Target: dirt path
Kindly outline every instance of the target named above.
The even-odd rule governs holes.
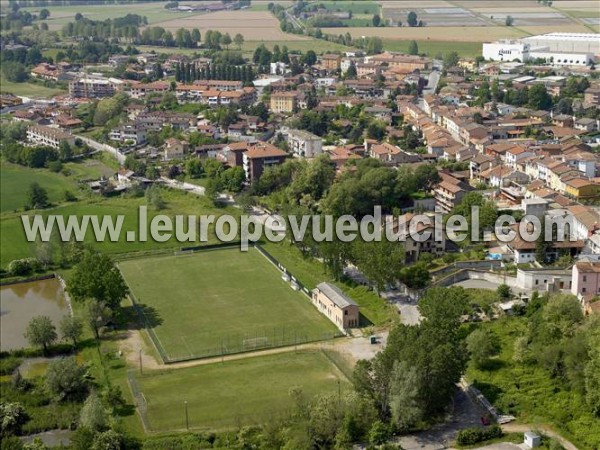
[[[153,350],[141,335],[139,330],[129,330],[126,337],[120,343],[120,348],[128,364],[132,367],[139,367],[141,358],[143,370],[156,370],[175,369],[242,359],[273,354],[292,352],[298,350],[318,350],[325,347],[333,348],[348,356],[352,360],[373,356],[366,350],[370,350],[365,343],[367,338],[341,338],[334,341],[311,343],[293,346],[261,350],[253,352],[230,355],[222,357],[207,358],[169,364],[164,364],[157,360]],[[373,346],[372,351],[379,350],[380,346]]]
[[[559,441],[562,446],[567,450],[579,450],[576,446],[566,439],[554,431],[549,427],[545,425],[509,423],[502,425],[503,431],[508,432],[516,433],[521,432],[525,432],[534,430],[538,430],[546,435],[555,439]]]

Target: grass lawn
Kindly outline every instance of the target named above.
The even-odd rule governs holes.
[[[578,392],[566,390],[564,383],[550,375],[547,371],[534,364],[519,364],[512,359],[515,339],[527,333],[527,319],[522,317],[505,317],[500,320],[481,323],[480,326],[490,330],[494,333],[501,345],[501,354],[483,369],[479,369],[470,364],[466,374],[469,381],[473,382],[501,413],[515,415],[519,421],[526,423],[550,425],[580,448],[596,448],[600,443],[600,422],[590,414],[583,395]]]
[[[291,387],[300,387],[308,400],[319,393],[338,392],[338,385],[347,390],[349,384],[343,374],[320,351],[308,352],[291,352],[273,355],[255,357],[170,371],[151,372],[137,377],[137,382],[147,402],[147,414],[152,431],[165,431],[185,429],[185,418],[184,401],[188,401],[189,427],[195,429],[220,429],[262,423],[286,415],[294,407],[289,392]]]
[[[280,278],[280,272],[255,249],[243,253],[237,248],[203,251],[190,255],[136,259],[121,261],[119,266],[137,301],[150,312],[146,315],[169,359],[210,356],[245,351],[274,346],[292,345],[296,342],[306,342],[332,338],[337,329],[330,321],[315,309],[305,295],[291,289],[289,285]]]
[[[198,242],[178,242],[174,236],[165,242],[155,241],[149,233],[146,241],[135,240],[129,243],[126,239],[126,231],[139,231],[139,226],[138,208],[142,205],[146,205],[145,197],[137,198],[122,196],[106,198],[82,191],[73,191],[80,200],[74,203],[63,203],[58,206],[44,210],[32,211],[28,214],[41,214],[45,216],[50,214],[66,216],[74,215],[81,219],[81,215],[99,216],[100,221],[106,216],[124,215],[122,231],[117,242],[111,242],[108,237],[102,242],[97,242],[92,232],[91,224],[84,241],[99,251],[113,254],[162,249],[173,249],[202,244]],[[221,208],[214,207],[209,199],[178,191],[165,189],[162,196],[166,204],[165,209],[159,211],[148,205],[148,225],[156,215],[163,214],[172,218],[177,214],[213,214],[217,216],[224,214],[230,214],[236,217],[240,215],[240,209],[231,207]],[[6,267],[11,260],[34,256],[35,243],[27,242],[23,228],[21,214],[7,211],[0,216],[0,243],[2,250],[0,254],[0,267]],[[209,243],[217,243],[214,234],[209,233]],[[2,201],[5,194],[3,186]],[[29,171],[34,169],[23,169]]]
[[[430,57],[434,57],[439,54],[444,55],[455,50],[459,55],[461,57],[476,57],[481,55],[482,51],[482,44],[479,42],[453,42],[445,41],[419,40],[417,42],[420,53],[429,55]],[[411,40],[394,40],[384,39],[384,48],[385,50],[402,52],[407,53]]]
[[[27,201],[27,191],[30,184],[36,181],[42,187],[47,190],[50,202],[57,203],[64,200],[64,194],[65,190],[69,190],[73,192],[77,189],[76,183],[71,179],[59,173],[53,173],[46,169],[33,169],[3,162],[0,168],[0,212],[13,211],[18,209],[22,211]]]
[[[285,243],[278,243],[264,242],[262,247],[275,258],[302,283],[309,289],[313,289],[318,284],[324,281],[334,282],[322,263],[310,257],[304,257],[296,246]],[[388,324],[397,316],[396,310],[373,292],[362,286],[355,286],[349,283],[335,282],[344,292],[360,305],[361,322],[368,322],[377,326]]]
[[[77,196],[79,188],[78,180],[97,179],[103,176],[107,177],[114,174],[115,170],[106,166],[102,161],[95,159],[89,159],[81,161],[63,164],[63,173],[53,173],[46,169],[34,169],[14,164],[3,162],[0,167],[0,183],[1,187],[0,198],[0,212],[20,210],[22,211],[27,201],[27,189],[31,183],[36,182],[46,189],[51,203],[56,204],[64,201],[64,194],[67,189]]]
[[[38,83],[28,83],[30,82],[18,83],[12,82],[6,79],[2,76],[0,76],[0,91],[2,94],[9,93],[19,96],[28,97],[40,97],[47,98],[66,93],[66,91],[58,88],[50,88]]]

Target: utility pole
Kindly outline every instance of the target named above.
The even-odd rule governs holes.
[[[188,407],[188,400],[184,401],[185,411],[186,429],[189,430],[189,424]]]

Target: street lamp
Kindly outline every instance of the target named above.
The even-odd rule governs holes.
[[[188,407],[188,400],[184,401],[185,411],[186,429],[189,430],[189,424]]]

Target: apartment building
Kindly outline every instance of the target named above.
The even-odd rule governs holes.
[[[292,129],[288,131],[287,140],[290,150],[295,156],[310,158],[322,153],[322,138],[304,130]]]
[[[66,142],[70,145],[74,145],[75,140],[74,136],[57,128],[53,128],[39,125],[29,126],[27,133],[27,141],[35,145],[44,146],[49,146],[55,149],[59,149],[61,142]]]
[[[296,111],[298,107],[298,93],[294,91],[289,91],[287,92],[280,92],[272,93],[270,99],[270,110],[275,113],[292,113]]]
[[[282,164],[288,156],[286,152],[278,148],[271,144],[261,142],[253,145],[243,154],[243,166],[246,176],[246,180],[251,183],[256,182],[260,177],[266,168]]]

